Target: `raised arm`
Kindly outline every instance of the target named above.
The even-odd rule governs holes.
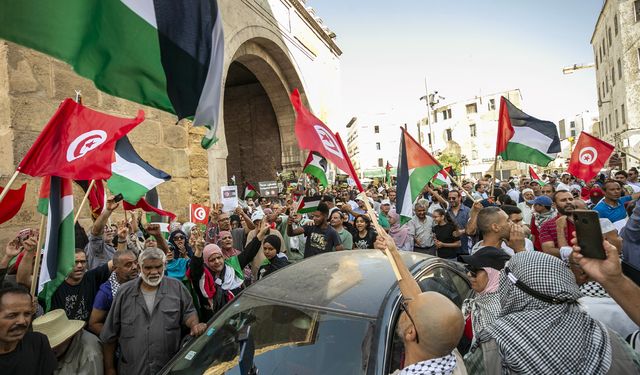
[[[169,248],[167,242],[162,234],[159,224],[149,224],[145,227],[145,231],[150,235],[153,235],[156,240],[157,244],[157,247],[165,252],[165,253],[169,251]]]
[[[115,210],[119,207],[119,203],[114,201],[114,197],[112,195],[107,199],[104,211],[100,214],[94,223],[91,229],[91,233],[95,236],[102,236],[104,229],[104,227],[107,223],[109,218],[114,210]]]

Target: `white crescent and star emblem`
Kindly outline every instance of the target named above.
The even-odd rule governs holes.
[[[202,207],[197,207],[194,211],[194,218],[199,221],[201,221],[205,219],[206,215],[206,210]]]
[[[102,130],[91,130],[91,131],[81,134],[72,141],[67,150],[66,154],[66,158],[68,162],[84,157],[89,152],[97,148],[107,140],[107,133]]]
[[[325,149],[329,152],[343,159],[344,159],[341,151],[335,138],[331,133],[326,131],[322,126],[318,125],[313,125],[314,129],[318,135]]]
[[[598,153],[596,149],[593,147],[586,147],[581,150],[580,150],[578,159],[581,164],[588,165],[595,163],[598,157]]]

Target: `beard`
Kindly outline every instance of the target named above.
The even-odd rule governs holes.
[[[140,273],[140,276],[145,283],[150,286],[154,287],[159,285],[162,280],[164,276],[163,274],[157,275],[159,276],[150,277],[144,274],[145,273]]]

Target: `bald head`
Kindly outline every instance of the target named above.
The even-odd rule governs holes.
[[[405,313],[401,316],[398,326],[398,332],[404,341],[407,352],[412,352],[411,358],[417,362],[448,355],[455,349],[462,335],[464,328],[464,318],[459,308],[445,296],[435,292],[423,292],[414,299],[406,302],[409,312],[415,323],[418,335],[418,343],[416,343],[415,336],[411,322]]]

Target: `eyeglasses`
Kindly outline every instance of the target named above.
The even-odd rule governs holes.
[[[405,312],[405,313],[414,327],[416,338],[416,343],[419,343],[419,339],[417,327],[413,319],[408,310],[408,307],[404,298],[402,298],[400,302],[400,310]]]

